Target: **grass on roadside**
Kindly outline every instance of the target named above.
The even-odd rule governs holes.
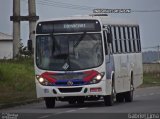
[[[16,102],[22,101],[30,99],[35,99],[36,97],[35,89],[34,72],[33,62],[32,59],[21,59],[17,60],[6,60],[8,61],[2,60],[0,62],[0,104],[2,104]]]
[[[3,104],[13,103],[18,102],[22,102],[28,100],[36,99],[36,91],[34,77],[34,69],[33,60],[31,59],[25,59],[21,58],[23,59],[11,60],[0,60],[0,105]],[[153,86],[160,86],[160,73],[156,72],[154,73],[144,73],[144,78],[143,85],[140,87]]]
[[[155,72],[151,73],[144,73],[143,75],[144,79],[143,77],[143,83],[142,87],[155,86],[160,86],[160,72]]]

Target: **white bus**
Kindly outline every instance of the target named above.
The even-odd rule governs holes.
[[[84,16],[69,17],[61,19],[57,19],[45,21],[41,21],[37,23],[36,30],[35,51],[35,70],[36,78],[35,80],[36,84],[37,98],[44,98],[45,102],[47,108],[55,108],[55,101],[68,101],[70,105],[76,103],[80,104],[86,101],[104,99],[104,104],[109,106],[113,105],[115,101],[120,102],[131,102],[133,99],[133,92],[135,88],[142,84],[143,80],[142,63],[141,44],[140,39],[139,26],[136,22],[124,20],[114,19],[107,16],[95,15],[90,15]]]

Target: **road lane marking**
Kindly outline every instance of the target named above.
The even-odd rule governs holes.
[[[88,109],[86,108],[78,108],[81,110]]]
[[[69,110],[65,112],[68,112],[66,113],[77,111],[75,110]]]
[[[56,115],[64,113],[65,112],[59,112],[57,113],[53,114]]]
[[[45,115],[41,117],[38,118],[42,119],[47,118],[51,115]]]

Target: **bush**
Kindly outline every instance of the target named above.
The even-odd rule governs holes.
[[[20,58],[22,59],[6,60],[1,60],[0,63],[0,99],[0,103],[12,102],[22,100],[22,99],[24,100],[36,98],[35,88],[34,73],[34,69],[33,60],[30,58],[24,59],[26,58]]]

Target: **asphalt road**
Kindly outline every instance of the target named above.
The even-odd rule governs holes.
[[[104,104],[103,100],[102,100],[95,102],[85,102],[85,103],[81,105],[75,104],[77,105],[70,105],[66,102],[56,102],[56,107],[53,109],[47,109],[45,106],[44,102],[37,103],[19,106],[11,108],[5,109],[1,109],[0,111],[1,115],[0,117],[4,119],[5,116],[7,115],[18,117],[15,119],[22,119],[20,118],[29,119],[27,118],[34,119],[59,119],[63,118],[67,119],[67,118],[71,119],[71,117],[77,119],[79,118],[84,119],[83,116],[88,117],[93,119],[98,117],[97,116],[106,117],[105,113],[112,113],[110,119],[114,118],[115,116],[116,115],[121,117],[125,116],[126,118],[130,118],[128,117],[129,115],[127,114],[134,113],[146,113],[144,114],[151,113],[159,113],[156,118],[160,118],[160,87],[149,87],[147,88],[141,88],[137,89],[134,93],[134,101],[130,103],[124,103],[126,102],[120,103],[115,103],[115,105],[110,107],[106,106],[104,106]],[[121,113],[126,113],[125,115],[121,115]],[[109,116],[111,115],[106,115]]]

